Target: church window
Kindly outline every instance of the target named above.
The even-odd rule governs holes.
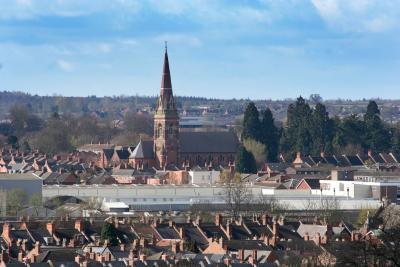
[[[171,138],[173,136],[173,132],[174,128],[173,129],[173,124],[170,124],[168,128],[168,134]]]
[[[157,129],[156,134],[156,138],[158,138],[162,137],[162,125],[160,124],[159,123]]]

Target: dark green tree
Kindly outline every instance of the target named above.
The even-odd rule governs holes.
[[[242,145],[238,150],[236,157],[235,167],[237,172],[242,173],[256,173],[257,171],[256,162],[254,157],[252,153],[248,152]]]
[[[9,137],[8,135],[7,142],[7,143],[13,147],[14,148],[18,148],[19,146],[18,139],[19,138],[14,135],[10,135]]]
[[[398,154],[400,154],[400,126],[399,124],[396,128],[392,129],[393,134],[392,139],[392,151]]]
[[[337,124],[337,127],[333,143],[335,150],[339,153],[343,152],[344,148],[351,145],[355,147],[358,146],[365,149],[366,146],[364,137],[365,135],[366,129],[364,121],[360,120],[357,115],[353,114],[341,120],[336,119],[334,124]]]
[[[370,101],[367,107],[367,110],[364,116],[364,120],[366,129],[365,136],[365,141],[368,148],[373,150],[377,152],[386,151],[390,149],[391,143],[391,134],[388,128],[382,121],[380,117],[380,112],[378,107],[375,101]]]
[[[279,131],[275,124],[272,112],[268,107],[267,109],[262,112],[261,127],[261,136],[262,138],[261,142],[266,145],[266,151],[267,161],[272,162],[276,162],[277,160],[279,149]]]
[[[310,132],[312,141],[312,147],[311,152],[313,155],[317,155],[322,152],[332,153],[332,143],[334,128],[334,122],[330,119],[327,110],[326,112],[326,108],[322,103],[317,103],[312,113]]]
[[[302,97],[299,97],[294,104],[290,104],[288,108],[287,115],[287,124],[285,128],[281,139],[281,143],[282,149],[286,156],[289,160],[294,158],[296,152],[300,152],[307,155],[311,153],[312,137],[310,131],[312,116],[312,111],[310,107]]]
[[[261,141],[261,133],[259,115],[257,108],[253,102],[250,102],[247,106],[244,114],[243,125],[242,139],[253,139],[257,141]]]
[[[105,222],[102,227],[101,234],[101,241],[105,243],[106,239],[111,246],[115,246],[118,245],[117,230],[113,224],[108,222]]]

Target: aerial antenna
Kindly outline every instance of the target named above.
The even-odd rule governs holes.
[[[165,42],[165,51],[167,51],[167,41],[163,41]]]

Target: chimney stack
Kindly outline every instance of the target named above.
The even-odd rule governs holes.
[[[307,241],[311,240],[310,239],[308,232],[306,232],[304,236],[304,240]]]
[[[55,232],[55,225],[54,221],[50,221],[52,222],[48,222],[46,225],[47,231],[51,234],[49,235],[53,236]]]
[[[220,226],[222,223],[222,215],[219,213],[218,212],[215,216],[215,225]]]
[[[317,233],[316,237],[315,238],[315,243],[319,246],[321,246],[322,240],[320,233]]]
[[[83,230],[83,224],[82,220],[79,219],[75,221],[75,228],[78,232],[82,232]]]

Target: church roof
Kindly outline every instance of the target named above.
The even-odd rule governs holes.
[[[179,145],[180,153],[235,153],[238,145],[238,141],[237,137],[234,133],[230,131],[226,132],[179,132]]]
[[[145,158],[149,159],[154,157],[153,148],[153,144],[154,144],[152,140],[141,140],[134,150],[130,156],[130,158]]]

